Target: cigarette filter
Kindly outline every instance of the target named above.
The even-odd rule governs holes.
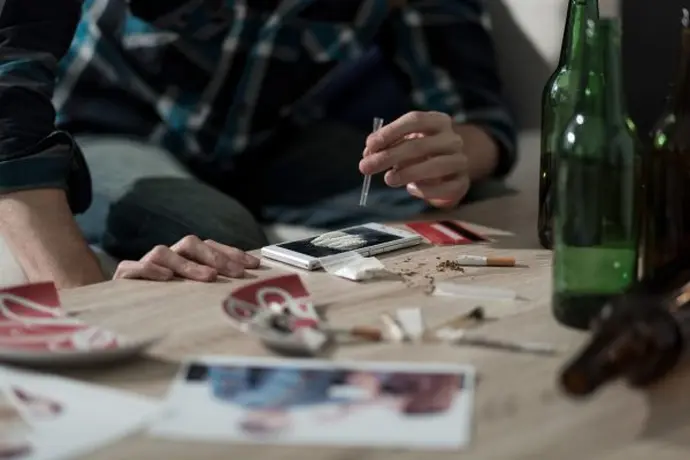
[[[501,267],[511,267],[515,266],[516,262],[515,258],[511,257],[496,257],[488,256],[466,255],[461,255],[456,258],[458,263],[468,266],[478,266]]]

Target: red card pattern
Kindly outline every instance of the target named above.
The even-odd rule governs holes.
[[[455,245],[470,244],[476,242],[485,240],[485,238],[473,232],[466,228],[460,223],[456,221],[421,221],[419,222],[408,222],[406,226],[426,239],[431,243],[437,245]]]
[[[292,315],[305,320],[310,320],[312,324],[320,320],[315,310],[309,294],[299,275],[291,274],[268,279],[245,285],[233,291],[223,304],[224,311],[234,322],[245,323],[249,321],[259,309],[270,308],[288,309]]]
[[[66,315],[60,305],[58,293],[53,283],[38,283],[0,289],[0,348],[21,351],[66,351],[95,350],[117,348],[121,345],[119,337],[111,332],[101,328],[88,325]]]

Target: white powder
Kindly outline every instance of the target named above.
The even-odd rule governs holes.
[[[320,247],[324,247],[332,249],[347,250],[351,250],[359,248],[367,244],[366,239],[358,235],[353,235],[340,231],[335,231],[333,232],[329,232],[311,240],[311,244]]]

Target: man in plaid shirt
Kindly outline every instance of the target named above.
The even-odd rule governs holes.
[[[146,256],[147,266],[165,267],[181,275],[201,280],[204,266],[230,276],[241,274],[245,251],[267,243],[258,221],[270,221],[332,228],[361,222],[409,218],[427,209],[455,207],[475,183],[507,174],[515,158],[513,123],[503,103],[483,0],[5,0],[0,13],[0,230],[30,279],[52,278],[62,287],[98,281],[103,277],[86,242],[96,242],[121,259],[138,259],[155,245],[173,246]],[[357,207],[362,174],[375,174],[368,207]],[[368,136],[373,116],[384,117],[387,123],[378,133]],[[198,235],[180,246],[174,243],[186,234]],[[141,274],[135,275],[164,278],[164,272]],[[221,242],[211,248],[203,239]]]

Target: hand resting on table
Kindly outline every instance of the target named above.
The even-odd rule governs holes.
[[[139,261],[122,261],[118,266],[113,278],[140,279],[159,281],[168,281],[178,277],[204,282],[212,282],[220,275],[235,278],[242,278],[246,269],[257,268],[261,264],[259,259],[236,248],[224,245],[212,240],[203,241],[198,237],[190,235],[185,237],[172,246],[168,247],[161,245],[155,247]]]

